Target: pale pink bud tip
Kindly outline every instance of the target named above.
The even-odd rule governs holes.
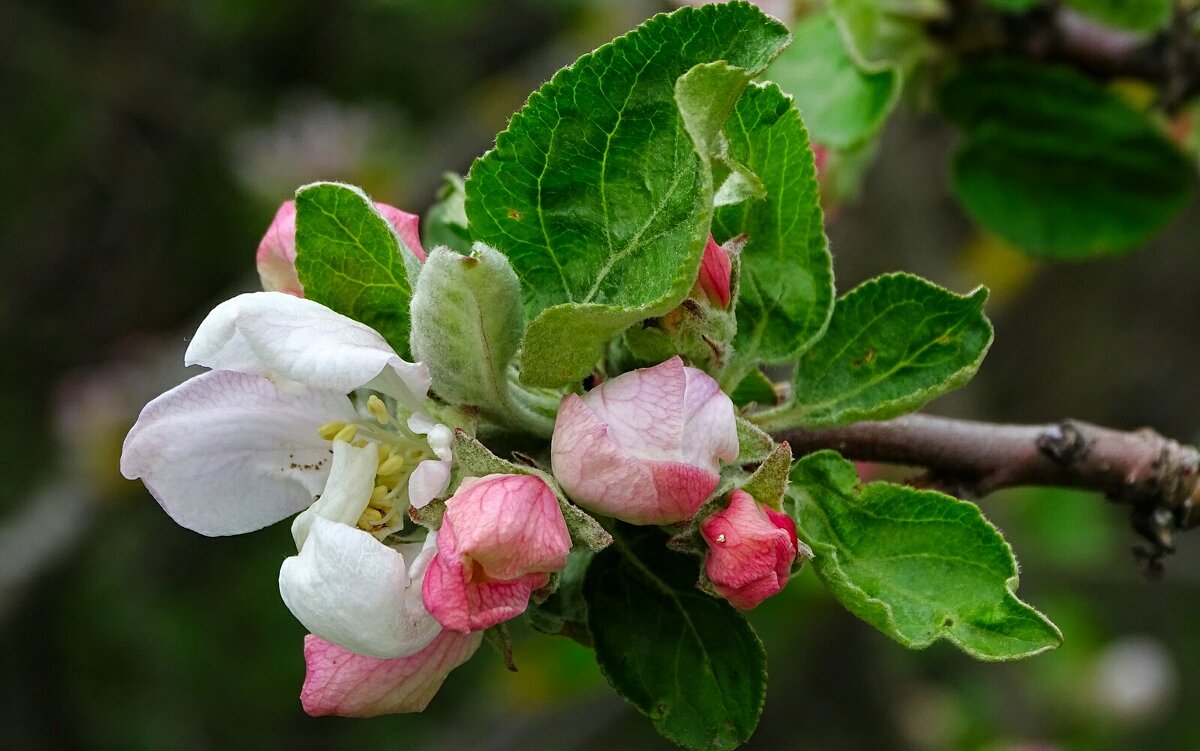
[[[445,628],[460,632],[480,631],[523,613],[532,592],[548,584],[549,574],[563,567],[572,544],[558,501],[550,487],[539,477],[524,475],[490,475],[483,478],[469,478],[447,502],[443,524],[437,535],[438,552],[424,578],[422,593],[425,607]]]
[[[705,572],[717,592],[738,609],[751,610],[767,598],[781,591],[788,581],[799,548],[794,521],[787,515],[759,505],[755,499],[742,489],[731,493],[728,507],[712,515],[701,524],[701,533],[710,548],[705,563]]]
[[[256,264],[264,291],[284,292],[299,297],[304,297],[304,292],[295,267],[296,251],[296,210],[294,201],[286,201],[281,205],[259,245],[256,256]],[[375,207],[389,223],[418,260],[424,262],[426,255],[419,238],[419,217],[383,203],[374,203]]]
[[[628,372],[605,382],[583,396],[568,395],[561,404],[552,439],[552,459],[554,475],[573,500],[594,511],[636,524],[670,524],[690,519],[718,485],[720,461],[733,461],[739,456],[734,406],[710,376],[675,357],[657,366]]]
[[[728,252],[710,235],[706,245],[695,287],[700,292],[705,295],[712,304],[720,308],[727,308],[731,301],[731,283],[732,265]]]
[[[283,292],[303,298],[303,289],[295,269],[296,249],[295,241],[296,225],[295,201],[286,201],[281,205],[259,245],[256,256],[256,264],[264,290]]]

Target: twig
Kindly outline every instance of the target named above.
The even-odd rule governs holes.
[[[1005,425],[915,414],[887,421],[865,422],[824,430],[791,429],[778,432],[774,438],[788,441],[796,454],[834,448],[849,459],[919,466],[928,471],[916,483],[964,496],[981,496],[1003,488],[1034,485],[1067,487],[1101,492],[1114,501],[1131,506],[1133,526],[1153,547],[1143,553],[1152,571],[1157,571],[1165,554],[1173,551],[1172,531],[1200,525],[1200,449],[1166,438],[1151,429],[1125,432],[1074,420],[1042,425]]]

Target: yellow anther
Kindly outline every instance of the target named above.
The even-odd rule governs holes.
[[[363,449],[367,447],[368,441],[362,438],[353,441],[352,445],[357,448]]]
[[[367,401],[367,409],[373,418],[381,424],[385,425],[390,422],[391,417],[383,401],[377,395],[371,394]]]
[[[389,492],[389,488],[385,485],[378,485],[373,488],[369,503],[374,506],[377,506],[383,502]]]
[[[369,506],[364,511],[359,520],[366,522],[369,525],[373,526],[379,524],[383,518],[383,514],[378,510]]]
[[[381,463],[389,457],[394,448],[391,444],[383,443],[377,444],[378,452],[378,461]]]
[[[318,433],[321,438],[325,440],[332,441],[343,430],[347,427],[345,423],[340,421],[333,421],[325,424],[318,428]]]
[[[353,424],[347,424],[338,431],[332,440],[340,440],[348,443],[353,440],[357,433],[358,427]]]
[[[397,473],[403,468],[405,463],[403,457],[398,455],[393,455],[378,465],[377,474],[381,476],[393,475]]]

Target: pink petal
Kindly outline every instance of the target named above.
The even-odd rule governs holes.
[[[686,462],[715,471],[719,471],[719,461],[732,462],[737,459],[739,452],[735,412],[731,399],[723,392],[715,380],[701,370],[685,367],[686,385],[683,410],[684,416],[683,439],[681,443],[681,459]]]
[[[256,265],[264,290],[282,292],[299,297],[304,297],[302,285],[299,281],[295,266],[296,252],[295,240],[296,228],[296,211],[294,201],[286,201],[281,205],[259,245],[256,256]]]
[[[419,261],[424,262],[427,255],[421,244],[419,233],[420,219],[418,215],[408,213],[387,204],[375,202],[375,207],[392,226],[407,247]]]
[[[636,524],[669,524],[689,519],[717,485],[721,460],[736,461],[738,449],[734,407],[714,379],[694,368],[685,367],[677,356],[655,367],[628,372],[598,386],[585,396],[569,395],[561,402],[551,446],[553,472],[568,495],[582,506]]]
[[[556,571],[564,567],[571,544],[568,530],[556,497],[544,480],[532,475],[497,475],[466,481],[447,503],[444,524],[451,526],[452,534],[439,549],[451,546],[461,556],[469,556],[492,580],[511,580],[531,573]]]
[[[384,659],[360,656],[312,635],[306,637],[304,647],[306,674],[301,696],[304,711],[313,716],[334,715],[350,717],[370,717],[386,714],[422,711],[440,688],[449,672],[468,660],[480,646],[482,633],[463,634],[444,630],[420,652],[404,658]]]
[[[605,382],[582,397],[598,418],[608,425],[612,438],[624,449],[643,459],[675,459],[681,442],[684,423],[683,406],[687,385],[685,367],[679,357],[674,357],[656,366],[632,371]]]
[[[746,491],[736,490],[730,495],[729,506],[706,519],[701,525],[701,532],[709,547],[705,562],[705,572],[717,592],[737,608],[745,610],[754,608],[763,600],[779,592],[787,583],[797,552],[794,523],[784,515],[764,509]]]
[[[507,581],[473,580],[474,567],[455,556],[440,550],[433,560],[425,576],[422,589],[425,606],[445,629],[463,633],[481,631],[499,623],[515,618],[526,610],[532,592],[545,586],[550,578],[546,573],[535,573]],[[445,526],[439,533],[444,536]]]
[[[447,502],[443,524],[437,534],[438,552],[425,576],[422,591],[425,607],[446,628],[464,632],[484,629],[517,616],[526,609],[531,592],[546,585],[549,573],[563,568],[572,543],[556,497],[543,479],[525,475],[491,475],[467,480]]]

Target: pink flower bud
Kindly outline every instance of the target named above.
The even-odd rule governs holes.
[[[437,535],[438,552],[425,575],[422,592],[425,608],[447,629],[460,632],[480,631],[523,613],[532,592],[548,584],[548,573],[563,568],[572,543],[557,499],[546,482],[532,475],[495,475],[467,479],[447,502],[443,524]]]
[[[731,493],[728,507],[712,515],[701,524],[701,532],[709,547],[705,563],[705,572],[717,592],[737,608],[747,610],[754,608],[765,599],[782,590],[788,580],[799,548],[807,555],[812,554],[797,541],[795,522],[788,515],[760,505],[749,493],[737,489]]]
[[[628,372],[605,382],[583,396],[567,395],[561,404],[552,439],[553,473],[570,496],[588,509],[636,524],[669,524],[690,519],[718,485],[720,460],[733,461],[739,455],[733,403],[710,376],[675,357],[657,366]]]
[[[259,245],[256,257],[256,264],[264,290],[284,292],[299,297],[305,296],[295,268],[296,248],[295,242],[296,226],[296,210],[294,201],[286,201],[281,205]],[[383,203],[374,203],[376,207],[418,259],[423,262],[426,256],[419,238],[419,217]]]
[[[731,285],[732,263],[727,251],[710,235],[707,242],[697,279],[693,288],[693,296],[704,295],[715,306],[723,309],[728,307],[731,301]]]

